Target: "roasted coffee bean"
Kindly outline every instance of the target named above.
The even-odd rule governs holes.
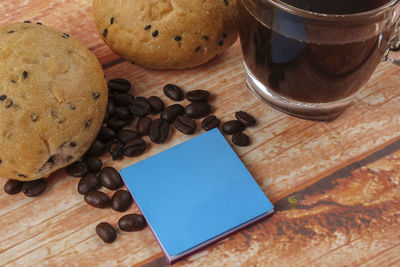
[[[204,102],[194,102],[185,107],[185,112],[189,117],[194,118],[199,118],[207,116],[211,111],[211,107],[208,103]]]
[[[119,93],[123,93],[128,92],[131,88],[131,84],[128,80],[117,78],[113,78],[115,79],[111,79],[108,83],[108,87],[112,90]]]
[[[118,117],[111,117],[107,122],[107,126],[115,131],[118,131],[127,125],[128,123],[127,121],[119,119]]]
[[[138,156],[142,154],[143,154],[146,149],[147,146],[144,140],[140,138],[135,138],[137,139],[134,139],[125,144],[123,148],[123,155],[130,157]]]
[[[98,134],[97,139],[105,143],[112,139],[117,137],[117,135],[115,131],[110,128],[106,127],[107,126],[102,126]]]
[[[70,176],[77,177],[82,177],[88,172],[88,168],[86,162],[82,161],[77,161],[73,163],[66,167],[66,171]]]
[[[187,92],[186,97],[186,99],[192,102],[207,102],[209,98],[210,95],[209,92],[208,92],[204,90],[195,90]]]
[[[143,215],[137,214],[129,214],[120,218],[118,222],[119,228],[123,231],[129,232],[138,231],[144,229],[147,225],[146,221]]]
[[[104,193],[100,191],[94,190],[87,192],[84,197],[85,202],[94,207],[99,208],[105,208],[109,206],[110,202],[110,200],[108,196]]]
[[[109,100],[107,106],[106,112],[104,120],[106,122],[112,117],[114,116],[115,110],[115,105],[113,101],[111,100]]]
[[[233,134],[232,138],[232,142],[236,145],[239,146],[248,146],[250,143],[249,137],[245,134],[240,132],[238,133]]]
[[[146,117],[141,117],[138,121],[136,127],[136,129],[137,133],[143,136],[144,136],[148,135],[152,121],[150,118]]]
[[[212,115],[206,118],[202,121],[201,126],[204,130],[208,131],[217,127],[220,125],[220,120],[214,115]]]
[[[120,106],[128,106],[134,100],[134,96],[128,93],[123,93],[125,94],[118,94],[114,96],[114,101],[115,105]]]
[[[86,160],[85,159],[89,171],[96,174],[100,171],[102,166],[102,162],[99,158],[90,156],[91,157],[87,157]]]
[[[120,119],[126,121],[132,121],[134,117],[133,115],[128,108],[129,107],[125,107],[117,106],[115,109],[115,115]]]
[[[93,156],[97,157],[101,156],[104,152],[104,148],[105,148],[103,143],[99,140],[95,139],[91,146],[89,148],[86,152],[85,155],[89,156]]]
[[[151,107],[151,111],[153,114],[157,114],[163,111],[165,107],[165,106],[163,102],[159,97],[155,96],[150,96],[148,100]]]
[[[101,186],[100,180],[98,178],[95,174],[91,173],[90,173],[81,178],[78,184],[78,193],[84,195],[91,191],[93,191],[99,189]]]
[[[244,126],[237,120],[233,120],[223,123],[222,128],[223,132],[226,134],[233,134],[241,132],[244,130]]]
[[[133,201],[131,194],[130,195],[129,191],[123,190],[119,190],[115,192],[111,199],[111,205],[112,209],[116,211],[123,212],[127,210],[132,205]]]
[[[4,191],[8,194],[13,195],[18,193],[21,192],[22,188],[24,182],[16,180],[10,179],[5,183],[4,187]]]
[[[239,111],[235,113],[235,115],[236,119],[241,122],[244,126],[252,126],[256,124],[256,121],[253,116],[252,116],[246,112],[242,111]]]
[[[110,148],[114,143],[122,143],[118,138],[114,138],[110,140],[105,144],[105,148],[108,152]]]
[[[103,186],[111,190],[116,190],[123,186],[124,184],[122,179],[118,171],[112,167],[106,167],[101,170],[101,171],[99,175],[99,178]]]
[[[109,100],[114,98],[114,96],[118,93],[116,93],[110,89],[108,89],[108,98]]]
[[[35,197],[41,195],[45,190],[47,186],[46,181],[42,178],[40,179],[31,181],[23,183],[22,188],[24,194],[29,197]]]
[[[132,114],[139,116],[144,116],[148,115],[151,111],[151,107],[149,103],[141,100],[136,100],[138,99],[134,100],[133,100],[131,104],[129,106],[129,110],[130,110]]]
[[[120,140],[118,139],[113,139],[112,141],[107,144],[107,149],[110,154],[111,155],[113,160],[119,160],[123,158],[123,146],[124,146]]]
[[[148,99],[144,97],[140,96],[139,95],[136,99],[136,100],[144,102],[149,103]]]
[[[174,123],[173,122],[176,118],[177,117],[184,114],[184,108],[182,105],[178,104],[174,104],[169,106],[161,113],[161,119],[162,119],[170,123]]]
[[[115,229],[108,223],[106,222],[102,222],[96,226],[96,234],[106,243],[112,243],[116,240],[117,236]]]
[[[169,133],[169,125],[167,121],[159,119],[157,119],[153,121],[151,125],[149,134],[151,141],[152,141],[157,144],[163,143],[166,139],[167,140]]]
[[[176,129],[185,134],[189,135],[194,133],[196,129],[196,125],[195,121],[194,121],[188,117],[183,115],[177,117],[173,124]]]
[[[184,95],[182,90],[179,86],[172,84],[169,84],[165,85],[163,90],[165,95],[171,99],[176,101],[180,101],[184,99]]]
[[[126,143],[140,136],[135,131],[131,130],[127,130],[123,129],[124,130],[119,131],[118,136],[118,138],[122,143]]]

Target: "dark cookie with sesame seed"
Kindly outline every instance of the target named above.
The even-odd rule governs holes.
[[[237,40],[236,0],[216,0],[212,1],[196,0],[187,1],[175,0],[153,1],[142,0],[134,1],[104,0],[93,0],[93,12],[98,32],[110,48],[127,60],[148,68],[157,69],[179,69],[195,67],[209,61],[215,56],[224,52]]]
[[[103,71],[96,57],[85,47],[68,34],[51,28],[33,21],[0,25],[0,74],[0,113],[1,117],[0,124],[2,131],[0,138],[0,153],[1,157],[0,172],[0,177],[23,181],[29,181],[48,176],[55,171],[81,158],[95,138],[103,121],[108,99],[108,91]]]

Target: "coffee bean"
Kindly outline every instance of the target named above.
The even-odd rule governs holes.
[[[120,218],[118,222],[119,228],[123,231],[129,232],[138,231],[144,229],[147,225],[147,223],[143,215],[137,214],[129,214]]]
[[[182,105],[178,104],[174,104],[169,106],[161,113],[161,119],[162,119],[170,123],[173,123],[177,116],[185,114],[184,113],[184,108]]]
[[[130,206],[132,205],[133,201],[131,194],[128,191],[124,190],[119,190],[115,192],[111,199],[111,205],[112,209],[116,211],[123,212],[129,209]]]
[[[122,120],[115,116],[113,117],[111,117],[107,122],[107,126],[115,131],[118,131],[124,127],[128,124],[128,121]]]
[[[22,188],[24,194],[29,197],[35,197],[41,195],[45,190],[47,186],[47,185],[44,179],[42,178],[40,179],[31,181],[23,183]]]
[[[85,155],[89,156],[93,156],[97,157],[101,156],[104,152],[104,145],[101,141],[96,139],[89,148],[86,152]]]
[[[125,94],[118,94],[114,96],[114,101],[115,105],[120,106],[127,106],[134,100],[134,96],[128,93],[123,93]]]
[[[165,95],[171,99],[176,101],[180,101],[183,100],[184,96],[182,89],[178,86],[173,84],[169,84],[165,85],[163,90]]]
[[[127,130],[123,129],[118,134],[118,138],[121,142],[125,144],[131,140],[135,139],[140,136],[135,131],[131,130]]]
[[[117,78],[113,78],[115,79],[111,79],[108,83],[108,88],[109,88],[114,91],[119,93],[123,93],[128,92],[131,88],[131,84],[128,80]]]
[[[106,112],[104,120],[106,122],[112,117],[114,116],[115,110],[115,105],[113,101],[111,100],[109,100],[107,106]]]
[[[133,100],[131,104],[129,106],[129,110],[130,110],[132,114],[139,116],[144,116],[148,115],[151,111],[151,107],[150,104],[144,101],[135,99],[137,100]]]
[[[220,121],[216,116],[212,115],[206,118],[202,121],[201,126],[204,130],[208,131],[217,127],[220,125]]]
[[[22,188],[24,182],[16,180],[10,179],[5,183],[4,187],[4,191],[8,194],[13,195],[18,193],[21,192]]]
[[[249,137],[246,134],[242,133],[235,133],[232,137],[232,141],[235,145],[240,146],[248,146],[250,143]]]
[[[134,117],[133,115],[128,108],[129,107],[125,107],[117,106],[115,109],[115,115],[120,119],[126,121],[132,121]]]
[[[114,138],[110,140],[105,144],[105,148],[108,152],[109,151],[111,146],[115,143],[122,143],[118,138]]]
[[[209,92],[208,92],[204,90],[195,90],[187,92],[186,97],[186,99],[192,102],[207,102],[209,98],[210,95]]]
[[[108,89],[108,98],[109,100],[114,98],[114,97],[117,93],[113,91],[110,89]]]
[[[86,160],[87,167],[89,171],[96,174],[100,171],[102,166],[102,162],[99,158],[90,156],[91,157],[87,157]]]
[[[103,186],[111,190],[116,190],[123,186],[124,184],[122,179],[118,171],[112,167],[106,167],[101,170],[101,171],[99,175],[99,178]]]
[[[149,103],[148,99],[144,97],[140,96],[139,95],[136,99],[136,100],[144,102]]]
[[[235,113],[235,115],[236,119],[240,121],[244,126],[252,126],[256,124],[256,121],[253,116],[252,116],[246,112],[242,111],[239,111]]]
[[[117,137],[117,135],[115,131],[110,128],[106,127],[107,126],[102,126],[99,131],[97,138],[98,139],[103,142],[105,143],[112,139]]]
[[[116,239],[117,235],[115,230],[110,224],[106,222],[102,222],[96,226],[96,234],[106,243],[113,243]]]
[[[109,206],[110,202],[110,200],[108,196],[104,193],[100,191],[94,190],[86,193],[84,197],[85,202],[90,205],[97,208],[105,208]]]
[[[184,116],[178,116],[174,122],[173,124],[176,129],[185,134],[189,135],[194,133],[196,129],[196,125],[195,121],[194,121],[188,117],[183,115]]]
[[[138,121],[136,127],[137,133],[143,136],[144,136],[148,135],[152,121],[150,118],[146,117],[141,117]]]
[[[241,132],[244,130],[244,126],[237,120],[233,120],[226,122],[222,125],[222,129],[225,134],[233,134]]]
[[[146,149],[147,146],[144,140],[140,138],[135,138],[137,139],[134,139],[125,144],[123,148],[123,155],[130,157],[134,157],[143,154]]]
[[[157,144],[163,143],[166,139],[167,140],[169,133],[169,125],[167,121],[159,119],[157,119],[153,121],[151,125],[149,134],[151,141],[152,141]]]
[[[86,163],[83,161],[77,161],[73,163],[66,167],[66,171],[68,175],[75,177],[82,177],[88,172],[88,168]]]
[[[84,195],[91,191],[99,189],[101,186],[101,184],[98,178],[95,174],[91,173],[90,173],[81,178],[78,184],[78,193]]]
[[[194,118],[199,118],[207,116],[211,111],[211,107],[208,103],[204,102],[194,102],[185,107],[185,112],[189,117]]]
[[[107,149],[110,154],[111,155],[113,160],[119,160],[123,158],[123,146],[122,142],[118,139],[114,139],[110,141],[109,142],[107,145]]]
[[[163,111],[165,107],[163,102],[159,97],[155,96],[150,96],[148,100],[151,107],[151,111],[153,114],[157,114]]]

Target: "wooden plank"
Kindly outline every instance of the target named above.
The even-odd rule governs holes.
[[[374,162],[374,158],[368,159],[364,162],[373,162],[366,166],[361,166],[351,171],[335,177],[326,177],[310,188],[299,191],[276,203],[278,211],[273,217],[251,227],[216,245],[200,256],[196,255],[176,265],[207,266],[215,262],[222,265],[227,264],[246,266],[264,265],[269,266],[292,266],[296,265],[327,266],[352,266],[358,263],[367,264],[381,263],[387,265],[398,260],[398,255],[400,251],[400,242],[398,238],[400,211],[399,181],[400,161],[400,151]],[[289,203],[289,197],[299,200],[294,206]]]
[[[0,23],[28,20],[39,21],[72,35],[94,52],[104,66],[107,77],[125,77],[135,85],[134,94],[144,96],[159,95],[169,104],[173,103],[162,95],[162,88],[165,83],[175,83],[181,85],[185,90],[206,89],[212,93],[211,103],[214,107],[214,113],[224,121],[233,119],[235,110],[246,110],[257,117],[259,124],[246,130],[252,140],[252,146],[243,148],[233,147],[264,191],[278,207],[278,213],[271,218],[231,237],[176,265],[220,266],[225,265],[295,265],[381,264],[388,265],[399,261],[398,230],[400,200],[399,193],[400,153],[391,154],[398,149],[393,143],[400,138],[399,69],[386,63],[381,64],[353,106],[335,121],[327,123],[306,121],[285,115],[263,104],[245,88],[239,41],[228,51],[205,65],[190,70],[174,71],[155,71],[142,68],[122,60],[108,49],[98,35],[92,20],[89,0],[24,1],[20,0],[0,1]],[[49,188],[42,197],[34,199],[25,198],[22,194],[11,197],[0,191],[0,265],[44,264],[63,265],[69,262],[94,265],[131,265],[162,266],[166,263],[156,242],[148,229],[137,233],[122,233],[113,245],[104,245],[96,236],[94,230],[96,224],[102,221],[108,221],[115,225],[121,214],[108,210],[97,210],[86,205],[76,190],[78,180],[68,176],[61,170],[49,180]],[[151,144],[146,154],[136,158],[113,162],[107,155],[102,158],[105,163],[120,169],[169,148],[190,138],[173,129],[169,141],[161,146]],[[292,210],[287,197],[299,198],[296,208]],[[350,171],[347,167],[371,154],[374,160],[357,162]],[[139,211],[134,204],[131,209],[123,214]],[[0,183],[1,188],[5,182],[4,178]],[[384,157],[376,162],[376,158]]]

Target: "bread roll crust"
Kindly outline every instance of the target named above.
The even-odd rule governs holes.
[[[230,47],[237,40],[236,0],[140,0],[130,1],[108,0],[93,0],[93,12],[97,28],[100,35],[109,47],[116,53],[124,58],[144,67],[155,69],[180,69],[193,67],[203,64]]]
[[[49,27],[33,23],[15,23],[0,26],[0,177],[25,181],[42,178],[80,158],[88,148],[95,138],[104,118],[107,102],[107,85],[104,77],[104,73],[96,57],[86,48],[67,34],[58,31]]]

